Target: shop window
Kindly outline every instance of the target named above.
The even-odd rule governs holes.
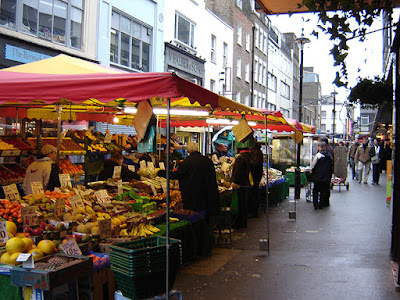
[[[217,63],[216,62],[216,36],[212,35],[211,36],[211,62]]]
[[[326,124],[321,124],[321,131],[326,132]]]
[[[271,91],[276,92],[277,88],[277,80],[276,76],[275,76],[271,73],[268,72],[268,89],[273,90]]]
[[[147,72],[150,70],[151,39],[152,31],[152,27],[143,25],[135,19],[129,16],[113,11],[112,16],[110,48],[110,62],[116,63],[126,67]]]
[[[326,111],[321,111],[321,119],[326,119]]]
[[[250,33],[246,33],[246,47],[245,45],[246,51],[250,52],[251,48],[250,50],[251,46],[251,38]]]
[[[193,48],[194,48],[194,36],[195,24],[188,20],[188,19],[177,13],[175,15],[175,39]]]
[[[0,10],[0,26],[3,26],[8,27],[14,29],[16,28],[16,1],[14,0],[3,0],[1,1]]]
[[[241,10],[243,5],[243,0],[236,0],[236,4]]]

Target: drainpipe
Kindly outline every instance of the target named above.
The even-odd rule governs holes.
[[[255,52],[255,26],[253,26],[252,29],[252,62],[251,67],[251,93],[250,106],[253,107],[254,91],[254,70]]]

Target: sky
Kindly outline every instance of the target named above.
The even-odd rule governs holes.
[[[272,25],[277,27],[280,32],[294,32],[298,38],[300,36],[304,27],[304,35],[312,41],[304,46],[304,67],[314,67],[314,71],[319,74],[322,91],[322,95],[328,95],[335,91],[338,93],[336,97],[337,101],[344,102],[350,93],[350,89],[342,87],[338,88],[333,84],[338,68],[333,66],[334,62],[333,57],[330,52],[334,42],[329,40],[329,36],[325,34],[317,27],[318,23],[318,15],[311,13],[301,13],[301,14],[269,16]],[[377,76],[383,77],[382,62],[383,49],[382,40],[382,31],[369,34],[364,42],[360,42],[359,39],[354,39],[348,42],[350,49],[346,61],[348,73],[348,87],[356,86],[358,77],[365,78],[373,78]],[[382,18],[378,18],[373,24],[370,29],[372,31],[383,27]],[[313,30],[320,32],[318,38],[311,34]],[[398,16],[398,10],[394,13]]]

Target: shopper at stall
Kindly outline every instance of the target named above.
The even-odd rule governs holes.
[[[104,164],[104,168],[100,173],[98,179],[99,180],[101,181],[106,180],[110,178],[113,178],[114,172],[114,168],[117,166],[121,166],[121,172],[120,176],[123,181],[128,181],[132,179],[140,180],[140,176],[134,172],[130,170],[129,170],[127,166],[123,164],[123,157],[121,153],[114,153]]]
[[[359,146],[359,144],[357,140],[356,139],[352,145],[351,145],[349,149],[348,156],[350,164],[350,167],[352,171],[352,178],[353,180],[356,179],[358,180],[358,174],[356,169],[355,160],[354,161],[356,151]]]
[[[251,154],[249,148],[254,145],[254,140],[251,135],[245,143],[235,142],[236,152],[238,155],[234,163],[233,167],[231,180],[234,193],[237,193],[237,207],[233,210],[237,210],[233,216],[232,226],[238,228],[246,228],[247,226],[248,209],[250,193],[251,193],[251,185],[250,178],[251,166],[250,162],[251,158]]]
[[[253,179],[253,185],[251,189],[251,196],[249,200],[249,216],[258,217],[258,213],[260,201],[260,192],[259,185],[263,175],[263,154],[261,150],[261,144],[257,142],[251,150],[250,155],[250,164],[251,172]]]
[[[57,148],[51,145],[47,144],[41,149],[41,154],[36,161],[35,161],[28,166],[22,187],[25,195],[32,194],[32,190],[31,183],[36,182],[41,182],[44,190],[49,190],[53,191],[55,187],[60,187],[59,174],[56,167],[55,162],[57,158]]]
[[[369,154],[370,154],[372,166],[372,185],[379,185],[379,179],[381,171],[381,162],[382,158],[381,147],[380,147],[378,139],[374,139],[374,145],[372,146]]]
[[[331,179],[333,172],[333,158],[327,148],[327,143],[320,141],[318,144],[318,153],[315,155],[311,164],[311,175],[314,183],[313,194],[313,201],[314,209],[322,209],[322,208],[330,205],[329,201],[330,193],[330,185]]]
[[[179,179],[179,185],[184,209],[189,209],[198,212],[205,212],[207,217],[214,216],[219,213],[219,195],[215,169],[211,160],[201,154],[198,150],[198,144],[194,142],[188,142],[187,147],[188,157],[180,164],[177,170],[170,173],[170,179]],[[164,176],[165,172],[159,172],[159,175]]]
[[[218,159],[222,156],[225,156],[226,152],[225,150],[226,146],[222,143],[220,143],[216,146],[218,147],[212,152],[212,155],[216,155]]]
[[[367,182],[371,167],[370,168],[371,162],[371,155],[370,157],[371,146],[369,146],[368,139],[366,136],[365,138],[363,138],[362,144],[358,147],[355,156],[355,162],[358,172],[358,181],[360,184],[363,179],[363,171],[364,173],[364,184],[367,184]]]

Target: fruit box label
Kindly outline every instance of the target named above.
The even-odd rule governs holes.
[[[59,174],[60,184],[61,184],[61,188],[68,187],[72,187],[71,180],[71,178],[69,174]]]
[[[61,247],[64,253],[68,255],[82,255],[82,253],[75,239],[69,239],[68,242],[65,243],[61,245]]]
[[[105,135],[104,143],[111,143],[112,135],[108,133]]]
[[[121,178],[121,176],[122,166],[114,166],[113,173],[112,179],[113,178]]]
[[[12,185],[3,186],[3,189],[6,196],[12,201],[17,201],[21,200],[21,198],[17,187],[16,184],[10,184]]]
[[[57,199],[55,203],[55,208],[54,213],[55,217],[59,217],[63,215],[65,212],[65,199],[63,198],[59,198],[61,199]]]
[[[111,224],[111,219],[106,219],[99,221],[100,239],[104,239],[107,238],[111,236],[111,229],[112,231]]]
[[[102,189],[95,192],[95,196],[98,202],[101,204],[111,203],[111,199],[106,190]]]
[[[1,221],[0,224],[0,243],[3,244],[1,243],[6,243],[8,240],[8,234],[7,230],[6,221]]]
[[[31,206],[26,206],[28,207],[21,207],[21,213],[24,225],[27,226],[31,226],[38,225],[38,217],[36,212],[35,207]]]
[[[70,197],[69,198],[69,202],[71,206],[72,209],[79,207],[85,208],[85,206],[82,199],[80,195],[76,194]]]

